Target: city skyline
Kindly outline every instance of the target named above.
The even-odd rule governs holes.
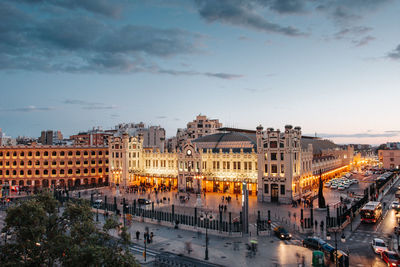
[[[167,137],[175,135],[177,128],[183,128],[200,113],[220,120],[223,125],[255,130],[256,125],[283,129],[285,124],[302,127],[303,135],[315,135],[333,140],[338,143],[364,143],[377,144],[399,140],[400,128],[394,124],[399,110],[396,100],[399,96],[400,43],[398,28],[393,26],[400,9],[400,3],[395,1],[326,1],[322,2],[306,1],[182,1],[134,3],[126,1],[40,1],[36,2],[7,0],[0,3],[0,17],[3,23],[0,27],[0,73],[2,97],[0,101],[0,128],[10,136],[24,135],[37,136],[45,129],[61,130],[66,136],[100,125],[107,129],[121,122],[144,122],[148,125],[160,125],[166,129]]]

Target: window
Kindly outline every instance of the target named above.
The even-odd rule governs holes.
[[[87,165],[88,163],[88,161],[86,159],[84,162],[84,165]]]
[[[271,141],[270,144],[270,148],[277,148],[277,141]]]
[[[24,166],[24,161],[20,161],[20,166]]]
[[[280,148],[284,148],[284,142],[280,142]]]
[[[52,154],[52,156],[57,156],[57,152],[55,151],[53,151]]]
[[[35,164],[35,166],[39,166],[40,165],[40,161],[36,161]]]
[[[271,153],[271,160],[277,160],[277,153]]]
[[[24,152],[20,152],[20,157],[24,157]]]
[[[91,160],[91,164],[94,165],[95,165],[95,160]]]
[[[13,161],[13,166],[16,166],[17,165],[16,161]]]
[[[276,164],[272,164],[271,167],[271,173],[277,173],[277,165]]]
[[[60,174],[64,174],[64,169],[61,169],[60,172]]]
[[[33,153],[31,152],[33,151],[29,151],[28,154],[29,157],[31,157]]]
[[[35,175],[40,175],[40,171],[39,170],[35,170]]]
[[[85,168],[84,171],[85,175],[86,174],[88,173],[88,169]]]
[[[268,164],[265,164],[265,173],[268,173]]]
[[[394,160],[394,158],[390,158],[390,161],[393,162]]]
[[[102,155],[102,151],[98,151],[98,155],[101,156]]]
[[[24,171],[22,169],[20,172],[21,177],[22,176],[24,175]]]
[[[32,161],[28,161],[28,166],[32,166]]]
[[[13,152],[13,157],[16,157],[17,155],[17,153],[15,152]]]
[[[64,166],[65,164],[65,162],[64,161],[60,161],[60,166]]]
[[[72,174],[72,169],[68,169],[68,174]]]
[[[27,175],[32,175],[32,171],[30,170],[29,169],[27,173],[29,174]]]
[[[91,155],[94,156],[96,155],[96,152],[95,151],[91,151]]]
[[[80,156],[80,151],[76,151],[75,155],[76,153],[76,156]]]
[[[56,175],[56,170],[54,168],[52,171],[52,175]]]
[[[73,155],[72,151],[69,151],[68,154],[68,156],[72,156]]]
[[[84,151],[84,156],[88,156],[88,152],[86,151]]]
[[[281,185],[280,187],[280,191],[281,195],[285,195],[285,185]]]
[[[241,168],[241,163],[239,162],[237,162],[237,169],[240,170]]]
[[[14,175],[12,176],[16,176],[17,173],[16,170],[13,170],[12,174]]]
[[[281,173],[284,173],[284,164],[281,164]]]
[[[48,170],[44,170],[43,173],[44,175],[48,175]]]
[[[95,169],[93,167],[91,170],[92,175],[93,174],[95,173]]]
[[[267,194],[269,193],[269,185],[268,184],[264,184],[264,193]]]
[[[65,152],[63,151],[61,151],[60,154],[60,156],[65,156]]]
[[[98,171],[100,173],[102,173],[102,168],[99,168]]]
[[[47,166],[48,166],[48,161],[44,161],[44,165]]]
[[[68,161],[68,165],[71,166],[73,164],[72,161]]]
[[[45,151],[44,154],[44,156],[48,156],[49,155],[48,151]]]
[[[56,160],[55,162],[54,160],[52,163],[52,166],[56,166],[57,164]]]
[[[80,174],[80,169],[76,169],[76,174]]]
[[[280,153],[280,160],[283,161],[284,159],[284,153]]]

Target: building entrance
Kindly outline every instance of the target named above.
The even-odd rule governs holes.
[[[193,177],[186,177],[186,192],[194,192],[193,185]]]
[[[278,197],[279,192],[279,189],[278,184],[271,184],[271,202],[278,202],[279,200],[279,195]]]

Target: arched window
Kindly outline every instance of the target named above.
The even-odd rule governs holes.
[[[52,175],[56,175],[57,172],[54,168],[52,171]]]
[[[36,157],[40,157],[40,152],[38,150],[36,153]]]
[[[86,174],[88,173],[88,169],[85,168],[84,171],[85,175]]]
[[[45,170],[43,171],[44,175],[48,175],[48,170]]]
[[[68,169],[68,174],[72,174],[72,169]]]
[[[22,170],[20,170],[20,175],[23,176],[24,175],[24,171]]]
[[[93,167],[91,170],[92,175],[94,172],[95,174],[95,169]]]
[[[44,154],[44,156],[48,156],[49,155],[48,151],[45,151]]]
[[[52,154],[52,156],[57,156],[57,152],[55,151],[53,151]]]
[[[60,174],[64,174],[64,169],[61,169],[60,172]]]

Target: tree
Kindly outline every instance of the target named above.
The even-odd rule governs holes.
[[[319,208],[325,208],[326,206],[325,199],[323,195],[323,189],[322,174],[322,170],[320,170],[319,184],[318,199],[318,204]]]
[[[122,241],[114,238],[109,234],[109,230],[120,228],[118,223],[109,222],[106,226],[107,230],[98,228],[94,220],[94,215],[89,204],[83,200],[76,202],[69,202],[61,214],[57,210],[57,202],[50,193],[43,193],[8,209],[3,232],[11,232],[12,240],[0,247],[0,261],[3,266],[119,266],[137,266],[135,259],[126,247],[127,241],[130,237],[126,230],[122,236]]]

